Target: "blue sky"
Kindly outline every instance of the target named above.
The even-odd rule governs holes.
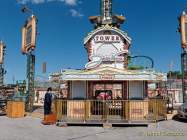
[[[37,43],[36,56],[36,75],[42,75],[42,63],[47,62],[47,73],[59,71],[59,70],[65,68],[83,68],[87,61],[87,55],[83,45],[83,39],[93,28],[92,24],[89,23],[88,17],[92,15],[98,15],[100,11],[100,7],[99,0],[16,0],[1,0],[0,9],[0,39],[4,41],[7,46],[5,61],[5,67],[7,71],[5,79],[5,83],[12,83],[14,76],[16,80],[23,80],[26,76],[26,56],[22,55],[20,51],[21,43],[21,28],[25,21],[28,15],[21,13],[20,10],[23,4],[26,4],[34,11],[38,18],[38,30],[39,34]],[[178,26],[178,22],[177,18],[185,7],[187,7],[187,0],[113,0],[113,12],[119,14],[125,15],[126,21],[122,28],[132,39],[132,44],[131,51],[133,55],[146,55],[152,57],[155,62],[155,69],[165,72],[169,71],[169,66],[172,60],[173,62],[172,70],[180,70],[180,54],[181,50],[180,45],[180,38],[179,33],[176,32]]]

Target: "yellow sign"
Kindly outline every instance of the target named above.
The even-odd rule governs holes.
[[[30,19],[27,21],[25,25],[22,29],[22,53],[27,54],[30,50],[34,50],[36,46],[36,28],[37,20],[35,16],[33,14]]]

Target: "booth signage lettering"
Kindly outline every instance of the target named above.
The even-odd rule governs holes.
[[[132,113],[135,114],[139,114],[139,115],[143,114],[143,109],[134,109],[136,108],[132,109]]]
[[[114,75],[108,74],[104,74],[100,76],[100,79],[103,80],[114,80]]]
[[[91,61],[86,64],[85,67],[86,69],[90,69],[98,67],[102,62],[122,62],[124,61],[124,57],[120,55],[128,53],[128,50],[123,50],[125,51],[120,51],[117,53],[113,55],[109,56],[93,56],[91,57]]]
[[[73,114],[78,114],[79,115],[84,114],[84,108],[74,108],[73,110]]]
[[[120,36],[116,35],[96,35],[94,39],[95,42],[98,43],[104,43],[102,42],[107,43],[119,43],[121,40]]]
[[[113,56],[111,57],[105,56],[107,57],[102,57],[102,61],[105,62],[123,62],[124,61],[124,57],[116,56],[117,57]]]

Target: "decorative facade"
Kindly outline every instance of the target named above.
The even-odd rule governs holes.
[[[88,55],[88,61],[84,69],[80,70],[72,70],[68,69],[63,71],[61,79],[67,82],[69,87],[68,90],[69,95],[69,99],[79,98],[86,99],[95,99],[102,93],[110,92],[111,99],[143,99],[147,98],[148,91],[147,90],[147,85],[148,81],[153,81],[155,82],[164,81],[167,79],[166,74],[161,73],[155,71],[151,69],[132,70],[128,69],[128,62],[129,50],[131,46],[131,38],[125,32],[120,29],[120,25],[124,22],[125,18],[122,16],[114,15],[110,14],[111,12],[112,3],[111,0],[101,0],[101,16],[94,16],[90,17],[90,21],[95,25],[93,30],[84,38],[84,45]]]
[[[84,46],[87,51],[88,57],[88,61],[82,70],[70,69],[62,70],[60,78],[61,80],[66,83],[67,99],[57,99],[57,120],[62,120],[68,122],[93,123],[102,123],[107,122],[116,123],[120,121],[120,123],[128,123],[128,121],[140,121],[157,120],[166,117],[165,104],[164,100],[152,100],[148,99],[148,82],[159,82],[168,80],[166,74],[155,71],[146,67],[142,69],[131,69],[129,63],[130,62],[129,55],[129,50],[131,46],[131,38],[125,32],[120,29],[120,25],[125,21],[125,17],[112,14],[112,0],[101,0],[101,16],[93,16],[89,18],[94,25],[94,29],[84,38]],[[56,73],[49,78],[55,79]]]

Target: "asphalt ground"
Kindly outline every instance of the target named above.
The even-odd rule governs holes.
[[[0,140],[163,140],[187,140],[187,121],[183,120],[173,120],[163,121],[156,124],[154,122],[147,127],[139,126],[140,127],[135,126],[127,127],[114,127],[106,129],[106,128],[96,126],[94,127],[78,126],[58,127],[55,125],[41,125],[41,119],[33,117],[28,117],[16,119],[7,118],[6,116],[0,116]]]

